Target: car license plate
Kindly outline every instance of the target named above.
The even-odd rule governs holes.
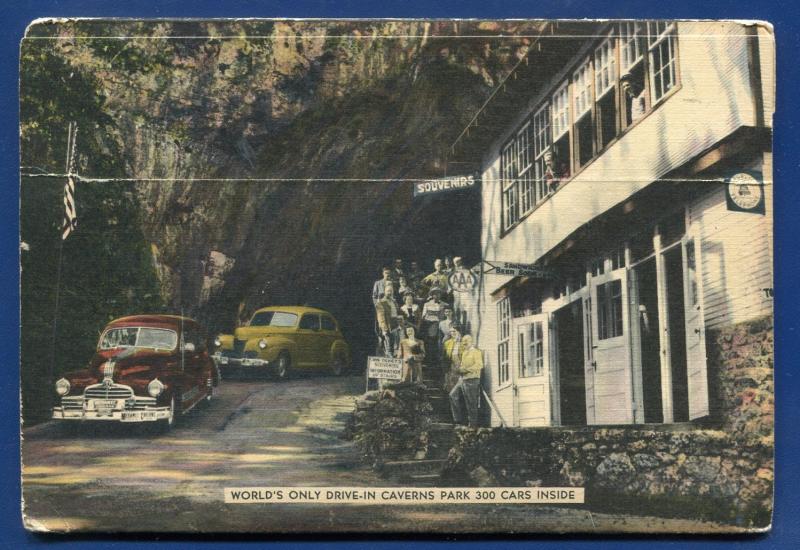
[[[110,415],[116,407],[116,400],[97,400],[95,403],[95,408],[98,414],[105,415]]]
[[[219,361],[221,365],[224,365],[228,364],[229,361],[227,357],[219,357]]]

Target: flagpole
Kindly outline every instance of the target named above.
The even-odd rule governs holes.
[[[58,242],[57,261],[56,282],[51,341],[51,352],[47,378],[51,389],[55,381],[54,380],[56,351],[56,346],[60,300],[60,292],[62,272],[64,240],[65,242],[64,229],[65,224],[62,223],[59,234]],[[66,158],[66,173],[68,180],[72,177],[72,173],[74,166],[73,162],[75,151],[75,140],[77,128],[74,122],[70,122],[68,129],[68,140]],[[64,194],[62,193],[62,201]]]

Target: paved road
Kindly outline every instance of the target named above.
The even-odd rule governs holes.
[[[679,520],[623,517],[592,513],[578,507],[508,506],[354,506],[251,504],[224,504],[222,488],[240,486],[385,486],[389,484],[360,464],[354,446],[339,437],[356,395],[362,390],[362,377],[330,378],[299,379],[283,383],[260,380],[223,382],[216,400],[190,413],[167,435],[130,427],[105,425],[71,434],[51,422],[25,430],[23,445],[23,491],[26,526],[41,531],[117,531],[246,532],[338,531],[444,532],[477,531],[512,532],[553,530],[564,531],[593,531],[657,529],[688,532],[698,528],[715,529],[715,525]]]

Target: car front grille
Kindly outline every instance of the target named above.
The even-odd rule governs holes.
[[[84,401],[82,397],[72,396],[67,397],[63,397],[61,401],[62,407],[64,410],[73,411],[79,411],[83,409],[83,403]]]
[[[133,397],[133,391],[131,387],[118,384],[112,384],[108,386],[101,384],[97,384],[86,388],[84,392],[84,399],[102,399],[106,400],[111,399],[125,399]]]
[[[233,352],[235,357],[242,357],[246,343],[246,340],[234,339],[234,348]]]
[[[130,404],[126,403],[126,409],[131,410],[144,410],[148,407],[156,407],[156,398],[144,398],[138,397]]]

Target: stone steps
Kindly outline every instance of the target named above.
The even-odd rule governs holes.
[[[406,460],[392,461],[384,463],[381,470],[383,476],[397,482],[406,483],[422,483],[434,485],[440,478],[440,473],[446,461],[445,459],[417,459],[413,460]]]
[[[416,474],[409,476],[409,481],[415,486],[425,486],[434,487],[438,486],[441,479],[441,473],[433,473],[431,474]]]

